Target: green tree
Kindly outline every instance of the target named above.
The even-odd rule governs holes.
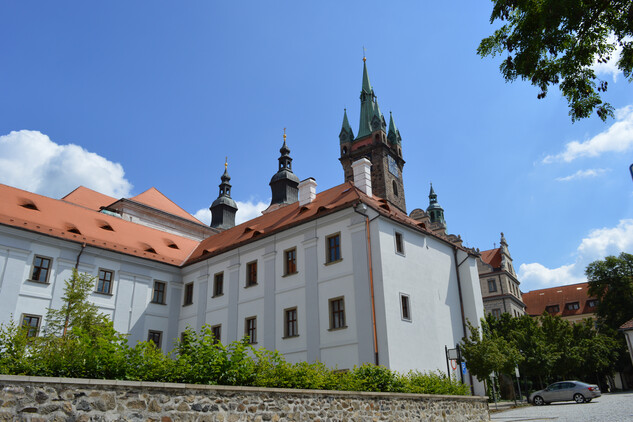
[[[107,321],[107,317],[103,314],[99,312],[97,306],[88,300],[89,295],[93,291],[96,277],[90,275],[85,273],[80,273],[74,268],[71,278],[65,281],[64,294],[62,297],[62,305],[60,309],[47,308],[45,333],[65,337],[71,327],[79,327],[90,333],[99,326],[103,326]]]
[[[588,265],[586,272],[589,284],[588,293],[599,300],[597,312],[600,323],[616,331],[624,323],[633,317],[633,255],[623,252],[618,257],[609,256],[602,260],[595,261]]]
[[[503,24],[494,34],[482,40],[477,51],[482,57],[505,53],[507,56],[500,66],[500,70],[506,81],[513,81],[519,78],[529,81],[540,90],[538,98],[545,98],[550,86],[558,85],[563,95],[568,101],[572,121],[588,117],[594,112],[603,120],[613,116],[613,107],[602,100],[601,94],[607,90],[608,82],[598,78],[593,67],[595,62],[607,62],[618,48],[622,48],[617,65],[629,81],[633,81],[633,0],[491,0],[494,4],[490,19],[491,24],[498,20]]]
[[[498,335],[496,331],[492,330],[490,326],[485,319],[481,319],[481,331],[469,321],[467,323],[470,335],[463,338],[459,346],[462,355],[471,374],[475,375],[479,381],[485,381],[493,371],[499,373],[510,374],[514,372],[514,368],[517,363],[521,362],[523,358],[515,344]]]

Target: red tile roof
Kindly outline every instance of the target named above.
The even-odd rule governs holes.
[[[495,269],[501,268],[501,249],[499,248],[493,249],[480,252],[482,261],[490,265]]]
[[[82,186],[80,186],[61,199],[64,201],[72,203],[97,211],[98,211],[103,207],[105,207],[115,202],[115,198],[103,194]]]
[[[366,195],[348,182],[318,194],[311,203],[300,207],[298,202],[282,207],[242,224],[209,237],[201,242],[171,234],[96,211],[94,207],[107,197],[85,188],[79,189],[68,195],[65,200],[54,199],[0,184],[0,224],[44,234],[79,243],[141,257],[173,265],[184,265],[199,261],[314,219],[362,202],[386,217],[448,243],[448,238],[430,232],[424,224],[409,217],[404,213],[389,205],[386,200]],[[184,212],[155,189],[151,189],[131,199],[153,207],[160,207],[169,212],[174,209],[170,204]],[[457,246],[461,249],[470,253],[467,249]]]
[[[197,241],[167,233],[95,211],[63,200],[58,200],[0,184],[0,224],[65,239],[77,243],[136,256],[172,265],[180,265],[197,245]],[[74,201],[85,193],[91,197],[89,192],[83,190],[71,197]],[[87,206],[95,202],[86,201]]]
[[[446,238],[438,236],[427,230],[424,224],[409,217],[404,213],[391,206],[383,199],[368,196],[356,188],[350,181],[320,193],[312,202],[301,207],[298,202],[285,206],[203,240],[184,265],[190,264],[227,251],[297,225],[351,206],[357,203],[362,202],[383,215],[393,220],[433,237],[440,238],[447,242]]]
[[[200,224],[204,224],[176,204],[155,188],[153,187],[144,192],[129,199],[130,200],[155,208],[180,217]]]
[[[540,315],[550,306],[558,305],[559,311],[549,313],[553,315],[570,316],[588,314],[592,314],[596,312],[596,307],[589,307],[589,301],[596,298],[588,296],[588,283],[580,283],[556,287],[531,291],[523,294],[522,299],[526,306],[526,311],[529,315],[534,316]],[[579,303],[579,309],[575,310],[567,309],[566,305],[575,302]]]
[[[621,330],[626,331],[633,330],[633,319],[632,319],[628,321],[618,328]]]

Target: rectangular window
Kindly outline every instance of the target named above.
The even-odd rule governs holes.
[[[550,313],[556,313],[560,311],[559,305],[549,305],[551,306],[546,306],[546,311]]]
[[[99,270],[97,287],[96,292],[106,294],[111,294],[113,274],[113,272],[108,270],[101,269]]]
[[[499,318],[501,316],[501,312],[500,309],[493,309],[491,312],[491,313],[494,317]]]
[[[183,306],[187,306],[193,304],[194,283],[190,282],[185,285]]]
[[[343,296],[338,298],[331,299],[329,300],[330,320],[330,330],[346,328],[345,311],[344,300]]]
[[[598,306],[598,300],[594,299],[592,299],[587,302],[589,308],[590,307],[594,307]]]
[[[252,261],[254,262],[247,263],[246,272],[247,270],[246,279],[246,287],[248,287],[253,286],[257,284],[257,261]]]
[[[31,275],[31,281],[35,281],[43,283],[48,283],[48,276],[50,268],[51,260],[52,259],[39,256],[35,256],[34,258],[32,274]]]
[[[335,262],[341,260],[340,235],[340,233],[326,237],[326,262],[329,263]]]
[[[401,316],[403,320],[409,321],[411,320],[411,316],[410,303],[409,296],[405,294],[400,294],[401,310]]]
[[[153,303],[161,304],[165,304],[166,294],[166,282],[156,281],[155,280],[154,285],[152,300]]]
[[[490,293],[498,291],[497,290],[496,281],[493,279],[488,279],[488,289]]]
[[[404,254],[404,244],[403,237],[402,233],[396,232],[395,233],[395,243],[396,253],[400,254]]]
[[[293,308],[287,309],[284,312],[284,337],[295,337],[299,335],[298,331],[297,314],[297,307]]]
[[[22,319],[22,325],[27,331],[27,337],[37,337],[41,320],[41,316],[35,315],[23,314]]]
[[[579,302],[573,302],[571,303],[567,303],[566,306],[567,310],[578,310],[579,308]]]
[[[250,317],[245,319],[245,335],[248,339],[248,343],[253,344],[257,343],[257,321],[256,317]]]
[[[160,331],[149,330],[148,335],[148,342],[153,342],[154,344],[157,348],[161,348],[161,346],[162,332]]]
[[[214,297],[215,297],[223,295],[223,286],[224,276],[223,272],[221,272],[214,275],[213,296]]]
[[[221,325],[216,325],[211,327],[212,334],[213,336],[213,340],[214,344],[220,343],[221,341]]]
[[[296,263],[297,255],[296,248],[295,248],[284,251],[284,275],[288,275],[297,273],[297,261]]]

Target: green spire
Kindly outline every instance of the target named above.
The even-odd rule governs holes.
[[[387,137],[391,144],[397,144],[401,143],[401,137],[398,129],[397,129],[393,119],[392,113],[390,111],[390,118],[389,129]]]
[[[361,103],[361,114],[360,119],[359,132],[356,140],[370,135],[374,131],[382,128],[383,130],[386,125],[384,119],[376,101],[376,97],[370,83],[367,70],[365,58],[363,61],[363,77],[362,88],[360,97]]]
[[[440,204],[437,201],[437,196],[433,188],[432,184],[431,184],[429,196],[429,205],[426,211],[429,215],[431,223],[439,222],[446,229],[446,224],[444,216],[444,211]]]
[[[344,109],[344,116],[341,131],[339,135],[340,143],[351,142],[354,140],[354,135],[351,126],[350,126],[346,112],[346,109]]]
[[[370,83],[367,69],[366,64],[366,60],[367,59],[363,58],[363,75],[362,88],[362,92],[364,92],[373,96],[373,90]]]

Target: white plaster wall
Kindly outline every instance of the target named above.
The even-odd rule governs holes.
[[[49,307],[56,308],[61,307],[66,279],[70,278],[79,253],[82,249],[80,244],[2,226],[0,233],[0,322],[7,323],[11,318],[20,323],[22,314],[40,315],[42,317],[41,328],[45,327],[45,316]],[[180,283],[180,269],[138,258],[124,255],[87,246],[80,256],[78,270],[97,277],[100,268],[113,271],[112,295],[108,295],[92,292],[88,298],[99,307],[99,311],[111,317],[117,331],[130,334],[129,339],[132,345],[138,341],[147,339],[147,329],[163,331],[164,335],[172,335],[168,332],[169,306],[150,304],[154,278],[171,283]],[[47,284],[29,281],[34,255],[44,256],[52,259]],[[173,300],[168,297],[168,304]]]
[[[409,370],[433,371],[437,370],[446,373],[445,346],[453,348],[463,335],[460,311],[459,295],[452,248],[439,240],[396,224],[380,217],[374,224],[378,224],[381,265],[380,281],[384,296],[384,316],[388,338],[388,367],[405,372]],[[400,293],[410,295],[411,321],[406,321],[401,318]],[[404,242],[404,256],[396,253],[394,237],[395,230],[402,233]]]
[[[351,212],[343,211],[263,239],[182,269],[182,277],[186,282],[197,277],[208,282],[205,322],[210,325],[222,324],[222,342],[227,343],[243,337],[245,317],[257,316],[257,345],[271,344],[292,362],[307,360],[307,320],[318,319],[319,325],[318,335],[320,359],[328,365],[350,368],[358,363],[358,354],[354,299],[352,246],[349,230]],[[317,274],[311,274],[318,286],[318,296],[308,297],[306,291],[306,263],[305,248],[306,240],[316,236],[317,242],[316,250]],[[329,299],[344,295],[347,328],[329,331]],[[326,237],[337,232],[341,232],[341,261],[326,265]],[[284,339],[284,309],[297,306],[299,337]],[[291,248],[297,248],[297,274],[284,275],[284,251]],[[246,288],[246,263],[258,261],[258,285]],[[193,324],[197,306],[181,309],[179,320],[179,330],[183,330],[186,323]],[[224,295],[211,298],[214,274],[224,271]],[[229,274],[231,265],[237,265],[237,300],[230,299],[231,281]],[[237,338],[232,338],[227,330],[233,306],[237,306]],[[266,263],[268,259],[274,259],[274,279],[266,279]],[[308,314],[307,300],[318,301],[317,314]],[[272,304],[266,296],[267,289],[271,287],[266,283],[273,283],[274,295]],[[274,318],[273,332],[267,332],[265,327],[266,318]],[[199,299],[194,296],[194,304]]]

